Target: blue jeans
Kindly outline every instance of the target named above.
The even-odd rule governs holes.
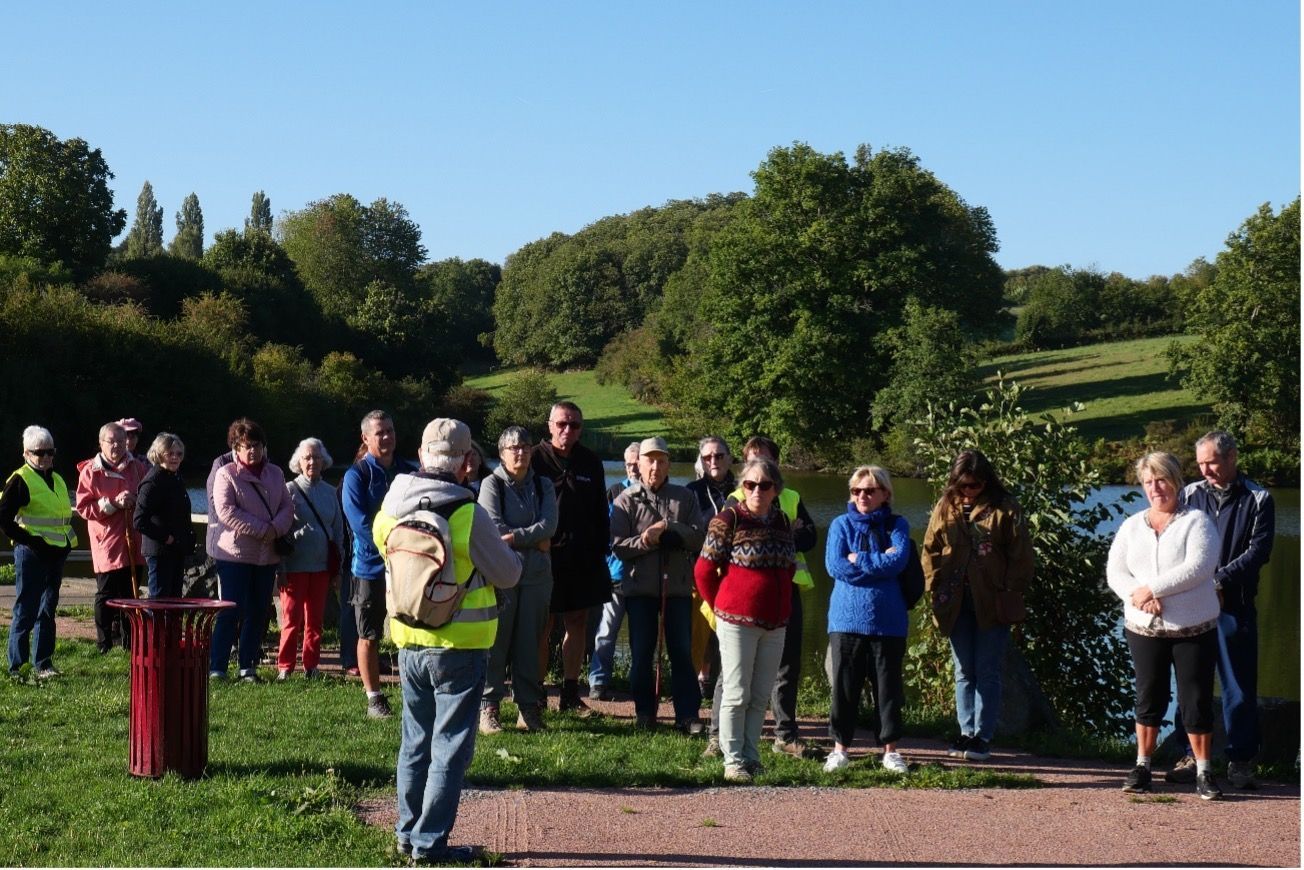
[[[218,614],[213,633],[210,654],[210,672],[226,673],[232,646],[235,641],[236,623],[240,623],[240,630],[237,660],[239,671],[243,673],[254,670],[261,656],[261,645],[268,603],[271,597],[275,574],[275,565],[263,566],[217,560],[216,565],[219,581],[219,593],[222,600],[236,602],[236,608],[223,610]]]
[[[1249,762],[1257,755],[1260,739],[1257,697],[1258,645],[1256,609],[1251,605],[1232,612],[1223,611],[1219,614],[1217,625],[1218,654],[1217,671],[1220,688],[1224,726],[1227,737],[1225,755],[1228,761]],[[1176,737],[1179,744],[1186,743],[1188,755],[1190,750],[1180,708],[1175,715]]]
[[[358,667],[357,654],[358,635],[355,609],[351,602],[351,576],[346,572],[340,577],[339,586],[340,612],[338,630],[340,649],[340,667],[345,670]]]
[[[168,597],[181,597],[185,555],[177,550],[165,547],[156,554],[146,556],[149,598]]]
[[[1002,667],[1005,648],[1009,637],[1009,627],[1000,625],[984,630],[978,628],[970,594],[966,591],[960,613],[949,639],[952,648],[956,683],[955,690],[958,723],[962,734],[978,737],[989,743],[993,738],[999,715],[1002,684]]]
[[[447,849],[449,834],[455,823],[465,772],[472,762],[481,696],[485,680],[488,651],[417,647],[400,649],[398,660],[403,699],[402,734],[396,773],[398,816],[395,833],[400,847],[410,846],[413,858],[436,858]]]
[[[16,575],[15,597],[8,646],[9,670],[16,671],[28,660],[30,635],[35,635],[35,656],[33,665],[38,670],[52,667],[52,657],[55,645],[55,612],[57,608],[67,550],[54,550],[51,555],[43,555],[25,544],[15,544],[14,551]]]
[[[661,601],[654,597],[625,597],[631,652],[630,680],[636,715],[655,718],[658,702],[655,690],[654,669],[658,638],[658,625]],[[691,655],[691,619],[692,600],[688,597],[666,598],[665,621],[665,647],[670,659],[671,681],[676,723],[698,719],[701,696]]]
[[[612,598],[602,606],[601,617],[595,638],[590,666],[589,683],[591,687],[606,687],[610,685],[612,675],[615,649],[621,624],[625,620],[626,609],[623,596],[613,592]]]

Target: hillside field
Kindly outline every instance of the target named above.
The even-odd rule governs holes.
[[[1088,439],[1118,440],[1143,435],[1146,423],[1156,420],[1185,420],[1210,411],[1209,406],[1167,378],[1167,361],[1163,352],[1173,340],[1188,342],[1193,338],[1172,336],[1095,344],[1065,349],[998,357],[980,366],[980,377],[986,382],[994,382],[998,371],[1032,389],[1026,394],[1025,410],[1031,413],[1057,412],[1076,401],[1087,406],[1068,420]],[[667,432],[660,410],[637,401],[620,385],[599,385],[592,370],[549,373],[560,398],[576,402],[584,412],[587,430],[602,441],[615,444]],[[509,368],[467,376],[466,385],[496,394],[513,372]]]

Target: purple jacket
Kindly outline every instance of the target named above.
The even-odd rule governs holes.
[[[258,565],[278,564],[281,558],[274,552],[274,538],[288,533],[294,522],[293,504],[285,488],[284,476],[279,467],[265,461],[260,477],[235,461],[220,468],[214,477],[213,496],[213,512],[216,516],[217,534],[214,557],[219,560]]]

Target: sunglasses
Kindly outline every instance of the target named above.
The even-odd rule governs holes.
[[[700,458],[703,461],[722,461],[728,458],[728,453],[716,452],[712,453],[701,454]]]
[[[745,491],[751,492],[759,489],[762,492],[768,492],[774,488],[774,482],[767,480],[759,481],[749,480],[745,480],[741,482]]]
[[[563,420],[554,422],[552,424],[555,428],[560,430],[571,429],[578,429],[582,428],[582,422],[576,421]]]
[[[881,491],[881,487],[854,487],[850,489],[853,496],[872,496]]]
[[[50,457],[55,456],[57,452],[56,448],[40,448],[38,449],[33,449],[28,451],[30,454],[39,458]]]

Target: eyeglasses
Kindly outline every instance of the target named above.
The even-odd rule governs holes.
[[[578,429],[582,428],[582,421],[560,420],[562,421],[554,421],[551,425],[560,430],[571,429]]]
[[[528,452],[531,448],[530,444],[516,444],[508,445],[501,449],[504,451],[517,452]]]
[[[729,455],[727,453],[719,452],[702,454],[700,457],[703,462],[712,461],[723,461],[727,459]]]
[[[743,487],[748,493],[759,489],[762,492],[767,492],[774,488],[774,482],[767,480],[758,481],[750,480],[745,480],[741,482]]]
[[[850,492],[854,496],[873,496],[883,489],[880,487],[853,487]]]
[[[51,457],[55,456],[57,452],[56,448],[39,448],[27,451],[32,455],[39,458]]]
[[[235,450],[242,451],[255,452],[264,449],[265,445],[260,442],[255,442],[251,443],[237,443]]]

